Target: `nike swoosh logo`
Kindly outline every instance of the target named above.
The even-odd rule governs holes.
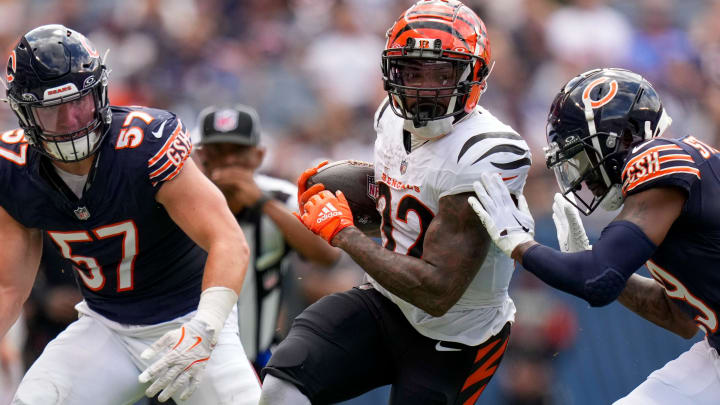
[[[435,350],[438,351],[442,352],[445,351],[461,351],[462,349],[443,346],[441,341],[438,341],[435,347]]]
[[[158,130],[154,131],[152,131],[152,135],[157,138],[161,138],[164,130],[164,127],[167,122],[168,121],[163,121]]]
[[[631,154],[634,154],[642,148],[648,143],[652,140],[648,140],[648,141],[641,143],[641,144],[634,147],[633,148],[631,152]]]

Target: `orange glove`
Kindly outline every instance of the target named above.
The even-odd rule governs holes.
[[[305,226],[313,232],[319,235],[329,242],[331,242],[335,235],[341,230],[347,227],[354,225],[353,216],[346,199],[341,191],[337,191],[335,196],[330,191],[324,190],[319,193],[311,197],[308,202],[304,205],[304,213],[301,218]]]
[[[302,214],[304,203],[309,199],[309,195],[303,202],[301,197],[306,191],[307,180],[312,176],[317,173],[318,169],[330,163],[326,160],[317,165],[316,167],[305,170],[300,176],[297,181],[298,195],[298,206]]]
[[[319,193],[325,189],[323,183],[319,183],[312,186],[303,193],[298,195],[299,203],[299,211],[304,214],[304,205],[309,201],[311,197]]]
[[[299,203],[298,208],[299,213],[293,212],[292,213],[300,222],[304,224],[302,216],[305,212],[304,206],[312,196],[324,190],[324,184],[319,183],[312,186],[301,194],[298,191],[298,199]]]

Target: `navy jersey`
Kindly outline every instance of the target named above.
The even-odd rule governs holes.
[[[718,317],[720,310],[720,232],[720,152],[689,135],[676,140],[656,138],[634,148],[624,168],[623,175],[623,194],[627,196],[655,187],[679,187],[687,193],[687,200],[680,215],[672,225],[664,240],[647,263],[648,268],[655,279],[665,286],[668,295],[693,316],[700,327],[706,331],[711,345],[720,350],[720,336]]]
[[[163,182],[170,180],[179,173],[192,148],[188,131],[175,115],[165,111],[140,107],[112,107],[112,125],[97,152],[81,198],[77,198],[60,178],[50,162],[28,145],[21,130],[6,132],[0,136],[0,204],[13,218],[26,227],[42,229],[61,255],[73,262],[83,295],[91,309],[114,321],[127,324],[151,324],[170,320],[197,309],[206,254],[173,222],[164,208],[154,198]]]

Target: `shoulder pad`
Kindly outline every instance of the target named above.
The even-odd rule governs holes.
[[[461,159],[465,164],[472,165],[478,163],[487,159],[487,162],[501,169],[507,168],[510,169],[530,164],[529,157],[529,150],[525,142],[521,136],[513,132],[488,132],[470,136],[463,144],[457,152],[456,164],[461,164]],[[495,160],[503,155],[491,156],[502,153],[509,153],[518,157],[528,156],[525,158],[521,158],[518,162],[492,163]]]
[[[472,182],[478,179],[481,172],[495,172],[501,175],[511,192],[521,192],[524,186],[531,163],[531,153],[526,142],[516,132],[488,132],[467,137],[461,146],[453,151],[450,158],[457,167],[457,183],[469,183],[471,188]]]
[[[167,111],[140,107],[116,108],[113,118],[119,122],[113,122],[112,128],[113,132],[110,136],[116,150],[123,150],[133,155],[126,158],[137,163],[146,174],[146,178],[150,181],[153,187],[176,176],[180,171],[185,161],[189,157],[192,150],[192,144],[187,129],[176,115]]]
[[[170,180],[176,176],[180,171],[184,163],[191,154],[193,146],[189,132],[179,118],[174,117],[159,124],[158,129],[152,133],[156,138],[157,147],[154,154],[148,158],[149,178],[154,186],[162,182]]]
[[[531,155],[528,145],[516,132],[486,132],[452,140],[450,145],[442,168],[434,180],[432,186],[436,191],[439,197],[473,191],[472,183],[480,178],[480,174],[486,172],[494,172],[500,174],[511,192],[516,193],[521,192],[524,186],[531,163]]]
[[[689,192],[693,183],[700,179],[700,171],[691,152],[686,148],[692,148],[675,140],[660,138],[654,138],[633,148],[627,159],[621,175],[623,196],[630,195],[653,187],[670,186],[680,187]]]

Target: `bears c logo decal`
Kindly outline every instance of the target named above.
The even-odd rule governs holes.
[[[610,83],[610,89],[608,93],[604,96],[598,100],[591,99],[590,94],[593,88],[607,81],[608,79],[607,77],[603,77],[593,81],[584,89],[583,94],[583,101],[588,100],[593,109],[598,108],[610,102],[614,98],[617,93],[618,89],[618,84],[616,80],[612,80]]]
[[[8,84],[14,80],[14,74],[16,71],[16,52],[14,49],[9,56],[7,72],[6,73],[6,80]]]

